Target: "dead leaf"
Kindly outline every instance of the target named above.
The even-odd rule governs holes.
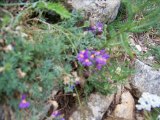
[[[25,71],[24,73],[20,68],[18,70],[17,68],[17,73],[19,78],[24,78],[26,75]]]

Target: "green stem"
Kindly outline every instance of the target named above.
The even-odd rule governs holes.
[[[159,115],[160,113],[160,112],[156,107],[155,109],[158,113]]]
[[[77,95],[78,102],[80,106],[80,109],[82,107],[79,95],[77,90],[75,86],[75,91]]]
[[[17,26],[18,23],[23,15],[27,13],[28,10],[32,8],[32,6],[29,7],[23,11],[19,13],[16,17],[14,22],[13,23],[13,27]]]
[[[147,112],[145,109],[144,113],[145,117],[146,120],[150,120],[151,118],[150,112]]]

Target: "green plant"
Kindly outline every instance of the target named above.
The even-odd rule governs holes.
[[[122,0],[122,5],[120,10],[121,10],[116,20],[115,21],[108,25],[108,42],[102,46],[104,47],[113,48],[113,46],[122,47],[124,51],[132,57],[133,57],[133,54],[131,48],[130,50],[129,38],[129,34],[132,33],[140,33],[145,32],[158,25],[159,25],[159,22],[158,22],[160,19],[159,14],[160,8],[159,10],[158,6],[160,3],[158,0],[148,1],[150,0],[134,1]],[[137,17],[137,18],[134,17],[138,16]],[[113,51],[112,48],[111,50]]]
[[[112,59],[108,62],[106,70],[102,71],[94,76],[93,74],[89,80],[88,79],[88,84],[86,84],[86,93],[89,93],[96,89],[96,91],[100,91],[101,93],[106,94],[110,92],[111,91],[113,91],[112,86],[116,86],[115,83],[123,82],[127,77],[128,76],[133,73],[133,69],[129,67],[131,62],[134,57],[134,53],[130,45],[130,42],[129,37],[130,33],[139,33],[146,32],[153,28],[158,29],[154,27],[160,24],[159,23],[158,21],[160,20],[159,14],[160,10],[158,6],[160,2],[156,0],[152,1],[147,0],[137,1],[139,0],[135,1],[122,0],[120,11],[116,20],[107,26],[106,30],[107,28],[106,34],[107,38],[99,44],[97,45],[99,49],[103,49],[106,48],[111,56]],[[98,78],[102,76],[103,72],[105,73],[105,77],[101,78]],[[117,74],[117,70],[122,72],[119,74]],[[123,59],[125,55],[127,59]],[[112,84],[109,83],[112,82],[115,84]],[[109,88],[107,89],[105,91],[105,88]],[[135,17],[138,16],[137,18]],[[108,92],[106,91],[109,90]]]
[[[63,31],[62,29],[62,33],[59,27],[59,31],[53,28],[52,31],[48,32],[48,26],[45,21],[38,27],[42,30],[40,31],[32,31],[31,35],[30,37],[28,31],[25,31],[25,26],[17,26],[24,16],[25,17],[28,13],[30,8],[33,9],[33,6],[36,10],[44,9],[53,10],[60,14],[63,18],[69,17],[69,13],[67,13],[66,9],[59,4],[55,3],[49,3],[45,2],[44,4],[49,6],[44,6],[40,1],[35,3],[27,4],[27,8],[23,11],[19,13],[19,15],[15,17],[8,10],[4,10],[5,15],[1,18],[3,19],[2,24],[1,34],[3,32],[0,36],[1,41],[0,46],[1,51],[0,54],[0,78],[1,76],[0,85],[0,90],[1,102],[5,102],[6,99],[10,105],[18,112],[18,104],[21,94],[26,93],[29,97],[29,101],[32,103],[31,108],[31,114],[37,115],[37,110],[41,110],[43,106],[44,101],[46,101],[51,92],[54,87],[58,87],[58,84],[62,84],[62,78],[63,73],[69,73],[71,70],[71,66],[69,63],[70,61],[66,59],[69,58],[66,53],[68,51],[69,53],[68,45],[67,47],[66,37],[62,35]],[[12,18],[8,22],[8,17],[6,20],[7,15]],[[21,119],[22,117],[18,113],[17,118]],[[9,27],[8,31],[5,29]],[[36,105],[40,103],[42,105]],[[32,5],[36,4],[37,6]],[[33,13],[32,11],[30,15]]]
[[[141,1],[136,0],[135,2],[127,0],[122,0],[122,8],[120,9],[120,13],[115,21],[108,25],[104,25],[102,36],[98,37],[91,32],[84,33],[82,28],[87,25],[78,26],[78,22],[84,20],[80,14],[74,11],[71,15],[60,3],[56,3],[40,1],[29,3],[20,3],[8,4],[4,3],[0,5],[8,7],[11,6],[17,6],[21,5],[24,6],[24,10],[19,12],[19,14],[15,16],[8,10],[3,10],[2,21],[1,28],[0,43],[0,91],[1,101],[8,100],[11,105],[17,110],[18,101],[17,101],[22,93],[27,93],[29,97],[29,101],[33,104],[30,110],[31,117],[37,119],[36,117],[37,113],[41,110],[44,102],[47,98],[54,87],[65,90],[67,92],[74,92],[78,93],[76,88],[71,91],[67,88],[68,86],[64,85],[64,76],[70,76],[71,72],[76,71],[79,77],[84,78],[85,82],[84,89],[86,96],[93,91],[97,91],[103,94],[108,94],[114,92],[118,84],[124,83],[127,78],[133,71],[130,64],[134,55],[129,42],[129,34],[132,32],[145,32],[158,24],[160,9],[158,8],[159,2],[158,0],[149,1],[145,0]],[[77,57],[78,52],[85,49],[94,50],[100,50],[105,49],[110,56],[106,66],[105,66],[99,71],[93,72],[90,68],[84,67],[77,62]],[[55,12],[61,16],[61,18],[65,18],[60,22],[53,24],[48,23],[42,13],[49,11]],[[17,118],[21,119],[23,117],[18,113]],[[137,14],[139,19],[134,19]],[[139,18],[141,14],[143,15],[142,19]],[[87,77],[83,74],[88,73]],[[39,14],[34,16],[34,13]],[[72,80],[73,76],[71,76]],[[42,105],[38,104],[42,103]]]
[[[154,46],[156,47],[151,47],[151,51],[150,49],[151,54],[155,56],[156,61],[159,62],[160,60],[160,46]]]

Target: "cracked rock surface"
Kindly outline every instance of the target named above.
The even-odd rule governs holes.
[[[77,10],[81,10],[84,11],[85,16],[89,17],[90,21],[95,22],[109,23],[113,21],[116,17],[118,12],[118,10],[120,6],[120,0],[68,0],[68,3],[71,4],[73,8]]]
[[[135,88],[137,89],[139,93],[146,92],[153,93],[151,94],[156,94],[160,96],[160,71],[156,70],[149,66],[137,59],[135,63],[135,72],[136,72],[134,76],[131,80],[131,83],[134,87]]]
[[[95,94],[91,94],[88,101],[86,105],[86,108],[83,108],[81,111],[80,108],[72,114],[71,118],[74,120],[83,120],[81,119],[88,120],[101,120],[104,114],[107,110],[112,102],[114,98],[114,94],[113,94],[106,96],[102,95],[98,93],[93,93]]]

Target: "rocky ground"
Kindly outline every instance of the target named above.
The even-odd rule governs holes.
[[[136,106],[138,99],[141,95],[144,92],[148,92],[154,94],[160,95],[160,87],[159,89],[160,81],[160,69],[158,68],[153,67],[153,65],[156,61],[153,55],[148,56],[146,58],[139,56],[134,60],[134,64],[133,68],[135,69],[135,73],[129,78],[127,83],[123,84],[124,85],[117,86],[118,89],[116,93],[110,94],[106,96],[98,93],[93,93],[89,96],[88,97],[88,101],[84,103],[75,110],[71,115],[69,119],[70,120],[145,120],[144,113],[140,111],[136,110],[135,104]],[[142,55],[149,50],[148,45],[149,44],[144,44],[142,39],[141,37],[137,37],[137,35],[132,35],[131,40],[130,38],[131,46],[133,46],[139,53],[140,51]],[[158,45],[160,44],[160,40],[157,36],[156,40],[152,38],[149,38],[150,44],[154,45]],[[146,36],[150,33],[143,33],[143,36]]]
[[[159,70],[156,70],[137,59],[136,58],[135,65],[135,69],[136,73],[132,76],[128,83],[124,85],[118,86],[118,89],[116,93],[106,96],[96,93],[92,93],[89,97],[89,101],[85,104],[85,108],[81,107],[78,108],[71,116],[71,120],[82,120],[83,117],[84,119],[85,120],[132,120],[144,120],[144,117],[142,113],[136,110],[135,105],[137,102],[137,100],[143,92],[148,92],[150,93],[159,95],[160,91],[159,87],[160,83],[160,74]]]
[[[85,105],[85,111],[84,108],[79,108],[70,116],[74,120],[82,120],[83,117],[84,119],[85,120],[102,120],[100,119],[107,120],[144,120],[144,116],[140,112],[136,110],[135,105],[136,104],[138,99],[143,92],[148,92],[154,94],[160,95],[160,87],[159,89],[160,81],[160,71],[159,67],[158,69],[153,68],[153,65],[156,61],[153,55],[151,55],[147,57],[142,57],[140,54],[135,60],[134,66],[135,70],[135,74],[131,76],[127,83],[121,86],[118,86],[118,89],[116,93],[108,95],[109,96],[104,96],[97,93],[93,93],[89,96],[89,100]],[[136,49],[138,53],[142,54],[142,55],[149,51],[149,46],[151,45],[155,46],[156,45],[160,45],[160,41],[159,37],[154,35],[154,31],[150,32],[139,34],[132,34],[131,37],[130,41],[130,45]],[[108,3],[104,1],[98,3],[102,3],[103,4],[98,4],[97,9],[100,10],[103,8],[101,5],[109,5],[108,9],[105,13],[101,13],[103,17],[98,17],[102,23],[103,22],[107,22],[103,20],[104,16],[111,16],[110,14],[114,15],[115,16],[117,15],[117,9],[119,8],[119,4],[120,4],[119,0],[114,0],[114,2],[110,2],[113,4]],[[87,13],[96,3],[97,2],[93,3],[93,1],[88,1],[82,2],[82,7],[78,7],[78,2],[76,1],[72,1],[71,3],[75,9],[79,9],[83,8]],[[104,19],[108,21],[113,21],[115,17],[112,17],[110,18]],[[108,11],[113,11],[111,12],[106,12]],[[111,10],[114,9],[114,11]]]
[[[64,95],[62,91],[55,89],[49,98],[48,102],[49,101],[44,109],[47,112],[43,112],[38,115],[39,119],[45,119],[46,114],[50,114],[50,109],[55,109],[59,106],[65,106],[67,103],[68,111],[65,111],[65,113],[68,114],[68,119],[71,120],[144,120],[144,114],[141,112],[136,110],[135,106],[139,97],[140,97],[143,92],[148,92],[154,94],[160,95],[160,68],[154,68],[155,63],[157,64],[156,60],[154,55],[150,55],[146,57],[141,57],[150,50],[149,45],[155,46],[156,45],[160,45],[160,36],[155,36],[154,34],[148,33],[136,34],[131,34],[130,39],[130,45],[139,53],[136,57],[134,61],[134,66],[133,66],[135,73],[129,78],[128,78],[127,82],[121,85],[118,85],[116,92],[108,95],[103,95],[97,92],[93,93],[89,95],[87,101],[83,101],[77,102],[81,105],[76,105],[76,94]],[[104,23],[110,23],[116,18],[120,4],[120,0],[114,0],[111,2],[106,2],[106,0],[102,0],[101,2],[92,0],[84,1],[74,0],[76,1],[69,0],[69,2],[73,7],[75,9],[83,9],[86,15],[91,14],[88,19],[92,22],[100,21]],[[1,120],[5,118],[11,119],[13,114],[10,108],[4,105],[0,105],[0,110]],[[51,108],[52,104],[55,107]],[[5,116],[11,116],[9,118]],[[97,10],[95,10],[95,5]],[[145,36],[147,38],[144,40]],[[146,42],[147,39],[147,44]]]

